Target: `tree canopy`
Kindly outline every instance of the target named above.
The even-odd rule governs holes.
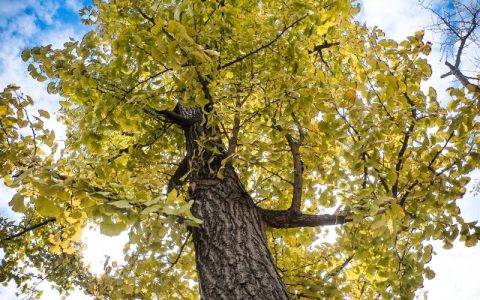
[[[293,298],[411,298],[426,278],[434,278],[434,271],[427,266],[433,254],[431,242],[438,239],[449,249],[458,238],[468,246],[475,246],[480,238],[480,226],[463,221],[457,202],[464,195],[469,173],[479,167],[479,86],[450,87],[448,105],[440,105],[435,90],[424,83],[432,74],[426,59],[432,47],[420,30],[400,43],[385,38],[380,28],[369,28],[354,21],[359,5],[346,0],[226,1],[200,0],[168,1],[101,0],[81,11],[84,23],[94,27],[79,41],[71,40],[58,50],[49,45],[24,50],[22,54],[32,78],[48,82],[48,92],[62,96],[60,121],[67,127],[65,145],[57,145],[54,132],[43,125],[49,114],[32,108],[33,100],[12,84],[0,94],[0,174],[6,186],[17,190],[9,205],[24,217],[19,225],[1,217],[0,246],[5,255],[0,263],[0,282],[15,281],[22,293],[35,294],[34,283],[45,278],[63,292],[76,286],[99,298],[154,298],[189,299],[198,297],[195,257],[188,227],[202,226],[202,219],[192,215],[188,190],[196,187],[188,180],[194,156],[184,160],[188,146],[182,129],[198,120],[185,118],[182,109],[194,108],[207,121],[212,134],[196,141],[198,151],[225,152],[219,168],[212,170],[218,180],[223,180],[225,167],[232,166],[264,217],[272,257]],[[106,261],[104,275],[94,276],[83,264],[81,234],[91,224],[108,236],[128,232],[129,240],[124,249],[125,264]],[[320,238],[326,224],[335,226],[336,238],[330,243]]]

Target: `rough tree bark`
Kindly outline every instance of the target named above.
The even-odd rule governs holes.
[[[196,257],[196,264],[200,287],[200,294],[202,299],[290,299],[289,295],[269,251],[261,214],[253,202],[252,198],[246,192],[232,166],[222,166],[221,162],[225,157],[225,149],[219,140],[215,139],[214,129],[208,125],[205,115],[198,109],[189,109],[181,108],[177,110],[181,117],[179,121],[185,133],[188,167],[178,173],[176,177],[181,176],[187,170],[189,185],[189,198],[195,201],[191,212],[203,221],[200,227],[191,227]],[[219,170],[223,176],[218,176]]]
[[[278,273],[267,246],[267,242],[260,214],[249,195],[245,192],[233,168],[227,168],[223,180],[215,179],[195,179],[194,188],[190,188],[190,196],[195,201],[191,212],[204,222],[199,228],[192,228],[193,240],[195,246],[197,270],[200,284],[200,291],[202,299],[289,299],[288,292]]]

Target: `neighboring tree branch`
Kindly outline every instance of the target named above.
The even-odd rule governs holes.
[[[469,88],[473,87],[473,90],[478,93],[480,92],[480,87],[470,82],[468,78],[460,69],[462,58],[465,49],[469,43],[474,43],[478,44],[476,32],[480,26],[480,22],[479,18],[480,12],[480,7],[477,1],[466,3],[456,0],[452,2],[453,8],[444,11],[443,13],[425,5],[420,4],[426,9],[433,13],[438,19],[437,23],[433,25],[433,29],[442,33],[447,36],[446,40],[441,44],[444,51],[457,48],[454,55],[452,52],[453,63],[446,59],[445,64],[450,71],[440,76],[443,78],[453,75],[465,88]]]
[[[25,228],[20,231],[16,233],[1,239],[0,238],[0,243],[10,240],[14,239],[21,236],[26,233],[36,229],[40,227],[44,226],[55,221],[55,218],[50,218],[41,222]]]
[[[480,93],[480,88],[478,85],[472,84],[470,82],[466,76],[456,67],[447,61],[444,64],[450,68],[450,72],[447,73],[441,76],[442,78],[446,77],[450,75],[454,75],[464,87],[467,87],[472,86],[478,94],[479,91]]]
[[[352,219],[343,215],[330,214],[316,215],[302,214],[300,213],[296,214],[292,214],[290,210],[271,210],[259,208],[262,217],[267,226],[274,228],[285,228],[308,227],[312,227],[332,225],[340,225],[352,221]]]

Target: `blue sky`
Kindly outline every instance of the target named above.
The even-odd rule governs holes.
[[[45,109],[55,116],[58,109],[58,97],[50,95],[46,92],[46,86],[30,78],[26,69],[26,64],[20,59],[20,54],[23,49],[38,45],[52,44],[58,48],[70,38],[79,39],[89,29],[81,24],[77,12],[83,5],[88,5],[92,1],[58,0],[0,0],[0,90],[11,82],[21,86],[23,92],[32,96],[36,101],[37,108]],[[437,275],[434,280],[426,281],[423,291],[428,293],[430,299],[480,299],[480,287],[477,280],[480,267],[480,246],[473,248],[466,248],[458,243],[452,250],[446,251],[437,245],[436,250],[438,254],[433,259],[431,264]],[[432,19],[431,15],[417,6],[417,0],[361,0],[363,9],[359,18],[371,26],[376,25],[383,29],[389,37],[400,40],[431,23]],[[102,237],[97,231],[91,230],[85,236],[84,240],[88,246],[84,254],[95,272],[101,269],[103,258],[107,254],[120,259],[122,245],[125,241],[125,237],[115,238]],[[429,60],[433,70],[433,76],[424,86],[430,85],[436,88],[440,98],[446,101],[447,96],[444,90],[451,84],[451,79],[439,79],[445,70],[439,49],[434,47]],[[468,193],[460,203],[465,218],[471,221],[480,219],[480,200],[475,198],[472,193]],[[12,216],[7,204],[12,193],[0,184],[0,214]],[[5,287],[0,287],[0,299],[5,300],[20,299],[15,296],[15,287],[11,284]],[[49,289],[48,284],[43,284],[46,291],[42,299],[60,299],[59,295]],[[61,125],[53,119],[47,125],[55,130],[60,138],[64,132]],[[450,1],[433,0],[437,9],[448,7]],[[442,37],[427,32],[426,38],[437,44]],[[76,292],[67,299],[87,299],[82,293]],[[475,53],[479,49],[467,49],[466,56]],[[480,178],[480,172],[476,172],[473,177]]]

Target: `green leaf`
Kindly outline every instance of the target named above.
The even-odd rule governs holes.
[[[107,221],[100,223],[100,229],[101,233],[110,236],[114,236],[118,235],[126,229],[126,224],[120,221],[115,223],[112,222],[107,220]]]
[[[21,56],[22,59],[25,63],[30,57],[30,50],[26,49],[27,50],[22,51]]]
[[[54,203],[52,198],[48,198],[43,196],[39,196],[38,198],[34,200],[35,206],[39,214],[45,217],[58,217],[62,212],[60,208]]]
[[[148,214],[151,213],[156,212],[162,209],[162,205],[158,204],[154,204],[156,205],[152,205],[148,207],[141,211],[143,212],[140,213],[144,214]]]
[[[24,199],[25,197],[19,193],[16,193],[12,198],[10,202],[9,201],[9,206],[11,206],[13,211],[16,212],[21,212],[25,211],[26,207],[25,206]]]
[[[124,200],[120,200],[118,201],[108,202],[107,204],[114,206],[118,208],[130,208],[133,206],[128,202],[130,201]]]

